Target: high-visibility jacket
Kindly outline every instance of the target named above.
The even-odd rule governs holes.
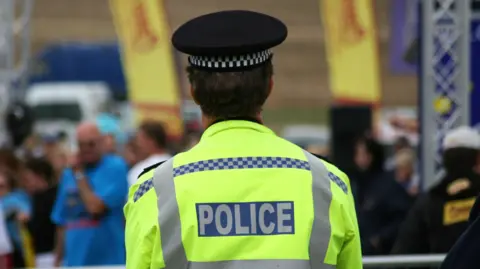
[[[278,137],[268,128],[255,122],[234,120],[215,123],[205,131],[198,145],[141,174],[137,183],[131,187],[128,202],[124,209],[126,220],[127,269],[159,268],[178,269],[188,268],[193,269],[281,268],[302,269],[362,269],[360,239],[352,194],[347,176],[334,166],[304,151],[295,145]]]

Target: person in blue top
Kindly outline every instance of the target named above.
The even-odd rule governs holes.
[[[13,245],[13,265],[16,267],[25,267],[25,259],[24,254],[25,246],[20,230],[20,223],[28,219],[31,213],[31,204],[28,195],[21,190],[16,188],[16,180],[13,174],[6,171],[0,172],[0,202],[6,223],[7,232]]]
[[[56,258],[55,265],[60,265],[63,260],[65,266],[121,265],[125,263],[124,228],[123,208],[127,194],[127,165],[123,159],[115,155],[104,153],[102,145],[102,136],[95,123],[81,123],[77,129],[77,140],[79,152],[70,167],[63,172],[60,180],[56,202],[52,211],[51,218],[58,227],[57,233]]]

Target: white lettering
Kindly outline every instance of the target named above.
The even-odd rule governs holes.
[[[256,211],[256,207],[254,203],[250,204],[250,209],[251,227],[251,234],[257,234],[257,224]]]
[[[232,213],[230,209],[227,205],[223,204],[218,206],[215,213],[215,223],[217,230],[221,235],[225,235],[229,234],[232,229],[233,222],[233,218]],[[224,213],[226,217],[225,225],[223,227],[221,216],[222,218],[222,213]]]
[[[200,235],[205,235],[205,227],[207,224],[211,224],[213,220],[213,209],[211,206],[207,205],[199,205],[199,217],[198,215],[200,230]]]
[[[290,203],[278,203],[277,206],[277,218],[278,232],[281,233],[291,233],[292,231],[292,226],[288,225],[284,225],[284,221],[289,220],[291,220],[291,214],[288,214],[284,213],[284,210],[288,210],[292,209]]]
[[[241,209],[239,204],[237,204],[234,206],[235,218],[235,233],[238,234],[247,234],[249,233],[249,229],[248,226],[242,226],[241,219]]]
[[[261,230],[264,234],[272,234],[275,228],[275,224],[271,222],[267,226],[265,222],[265,215],[268,210],[269,213],[273,213],[274,211],[274,207],[269,203],[264,203],[266,204],[262,204],[259,209],[259,226]]]

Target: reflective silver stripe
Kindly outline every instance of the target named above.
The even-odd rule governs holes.
[[[173,158],[171,158],[156,169],[153,179],[153,183],[158,199],[158,219],[160,230],[162,248],[166,269],[184,269],[188,268],[188,263],[184,247],[182,241],[180,216],[176,197],[173,173]]]
[[[327,265],[322,265],[322,267],[311,267],[310,261],[306,260],[235,260],[233,261],[204,262],[192,262],[188,268],[189,269],[335,269],[335,266]]]
[[[314,220],[310,239],[309,252],[311,268],[314,269],[320,269],[335,268],[334,266],[325,264],[324,262],[328,248],[331,232],[331,225],[329,217],[329,213],[332,196],[330,185],[330,180],[328,176],[328,172],[322,161],[317,157],[305,151],[304,152],[306,157],[310,165],[312,176],[312,188],[314,208]]]

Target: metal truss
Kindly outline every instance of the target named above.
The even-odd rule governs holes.
[[[22,78],[26,73],[30,56],[30,23],[33,4],[33,0],[0,0],[0,84],[9,85],[13,82]]]
[[[428,188],[437,182],[444,174],[442,163],[442,142],[447,132],[457,126],[469,124],[469,112],[470,48],[470,1],[462,0],[423,0],[422,5],[422,83],[420,89],[421,133],[422,139],[421,147],[422,177],[424,181],[424,187]]]

